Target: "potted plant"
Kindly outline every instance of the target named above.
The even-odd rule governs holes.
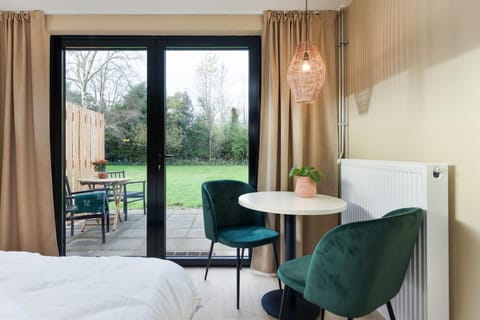
[[[103,159],[98,160],[92,161],[93,168],[96,173],[98,178],[101,179],[107,178],[106,167],[106,163],[107,165],[108,161]]]
[[[322,180],[323,174],[319,172],[313,167],[309,166],[305,166],[300,168],[293,166],[289,172],[289,176],[292,177],[296,176],[297,178],[295,187],[295,191],[298,196],[303,197],[313,197],[317,192],[316,185]]]

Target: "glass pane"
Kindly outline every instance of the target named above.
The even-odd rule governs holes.
[[[66,213],[66,255],[95,256],[121,255],[126,256],[146,256],[146,207],[144,207],[144,197],[146,193],[146,138],[147,109],[146,98],[146,50],[92,50],[67,50],[65,70],[66,84],[65,96],[66,118],[66,176],[73,194],[72,213]],[[74,192],[92,190],[90,189],[107,188],[110,226],[103,244],[101,218],[81,219],[81,212],[76,212]],[[107,178],[101,178],[101,171],[106,171]],[[71,214],[78,219],[70,221]],[[70,235],[73,223],[74,234]]]
[[[166,174],[167,220],[166,224],[167,240],[167,256],[207,256],[210,246],[210,240],[205,239],[201,198],[201,184],[206,181],[220,179],[233,179],[248,182],[248,50],[167,50],[166,55],[166,146],[167,154],[171,155],[167,162]],[[235,256],[235,249],[217,244],[214,251],[215,256]]]

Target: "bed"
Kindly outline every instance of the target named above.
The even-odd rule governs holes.
[[[193,284],[183,268],[172,262],[156,258],[114,257],[50,257],[24,252],[0,251],[0,319],[14,319],[18,320],[31,319],[72,319],[81,320],[140,319],[144,320],[153,319],[191,319],[200,305],[200,300]]]

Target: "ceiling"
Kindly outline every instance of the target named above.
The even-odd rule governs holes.
[[[2,0],[0,6],[0,11],[42,10],[47,14],[260,14],[266,10],[305,10],[305,0],[299,0],[183,0],[136,0],[132,1],[122,0]],[[308,10],[316,10],[337,9],[342,6],[348,6],[352,0],[310,0],[308,4]]]

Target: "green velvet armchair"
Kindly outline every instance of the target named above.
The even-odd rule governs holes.
[[[322,320],[325,309],[337,315],[351,319],[364,316],[372,312],[386,303],[390,319],[395,320],[395,315],[390,302],[398,293],[401,287],[424,214],[421,208],[403,208],[386,213],[382,218],[345,224],[330,230],[318,243],[313,254],[285,262],[279,268],[277,273],[281,281],[285,284],[280,315],[280,320],[284,316],[287,303],[288,291],[292,289],[300,293],[308,301],[320,307]]]
[[[278,260],[275,243],[279,236],[278,232],[266,227],[265,226],[264,213],[259,212],[243,207],[238,204],[238,197],[243,194],[256,191],[251,185],[240,181],[228,180],[217,180],[203,183],[201,188],[202,192],[202,199],[204,222],[204,229],[206,237],[211,240],[211,244],[204,279],[207,279],[208,271],[211,261],[214,244],[218,242],[237,249],[236,273],[237,277],[237,309],[239,309],[240,289],[240,271],[245,247],[248,249],[272,243],[276,262],[278,268]]]

